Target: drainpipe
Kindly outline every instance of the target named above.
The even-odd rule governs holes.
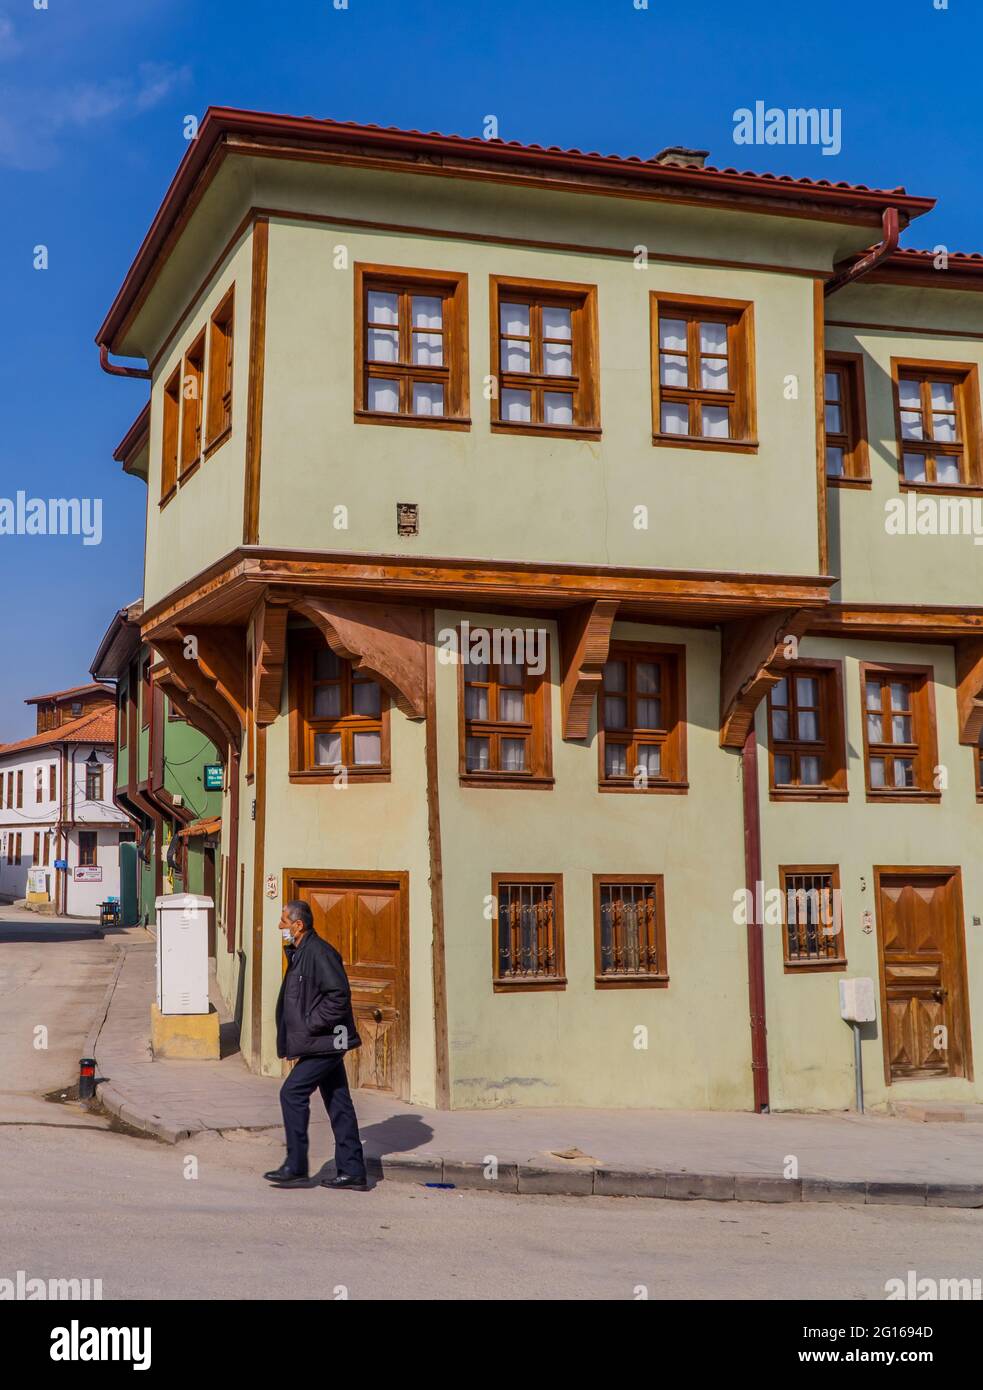
[[[124,366],[110,362],[109,357],[109,350],[106,344],[99,342],[99,359],[101,368],[109,374],[124,377],[147,380],[151,379],[152,374],[149,369],[142,369]]]
[[[900,222],[898,208],[890,207],[884,210],[882,217],[883,240],[848,268],[835,274],[824,284],[824,293],[827,297],[871,272],[897,249],[900,231]]]
[[[742,747],[742,773],[746,900],[750,906],[747,925],[748,972],[754,1107],[756,1113],[769,1112],[769,1084],[765,995],[763,937],[763,923],[758,920],[758,903],[764,898],[759,889],[761,881],[761,835],[756,733],[753,720]]]

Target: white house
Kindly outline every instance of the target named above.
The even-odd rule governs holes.
[[[128,817],[114,803],[115,710],[112,693],[97,684],[35,698],[27,702],[38,706],[38,734],[0,747],[0,901],[12,901],[44,893],[62,915],[94,916],[105,898],[119,895],[119,843],[134,836]]]

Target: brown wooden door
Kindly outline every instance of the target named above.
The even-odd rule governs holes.
[[[958,871],[879,871],[877,876],[883,1024],[887,1080],[971,1075],[960,877]]]
[[[349,878],[327,876],[296,878],[288,888],[288,899],[298,898],[311,904],[316,932],[340,952],[351,984],[354,1018],[362,1045],[346,1057],[350,1085],[407,1095],[409,1075],[405,884],[395,879],[353,875]]]

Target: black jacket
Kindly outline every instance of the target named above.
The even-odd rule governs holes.
[[[353,1016],[350,987],[341,956],[331,945],[309,929],[298,946],[287,945],[288,968],[282,982],[276,1008],[278,1057],[295,1058],[306,1056],[343,1055],[346,1051],[361,1046]]]

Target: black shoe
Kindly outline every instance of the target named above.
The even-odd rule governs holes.
[[[326,1178],[321,1181],[321,1186],[336,1190],[348,1190],[365,1191],[369,1188],[366,1175],[354,1176],[341,1174],[333,1177]]]
[[[295,1173],[285,1162],[280,1168],[266,1172],[263,1176],[268,1181],[281,1184],[288,1181],[295,1182],[304,1182],[308,1181],[307,1175],[300,1175]]]

